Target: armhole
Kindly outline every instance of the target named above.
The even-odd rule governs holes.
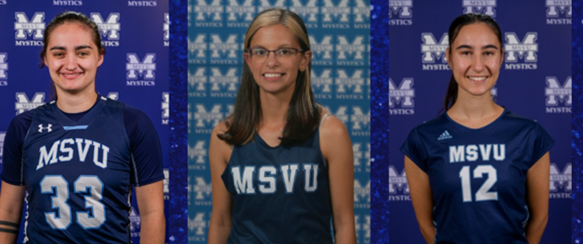
[[[329,114],[326,110],[326,113],[322,116],[318,129],[318,142],[319,148],[322,158],[324,165],[325,168],[327,168],[327,162],[322,151],[321,145],[320,134],[320,130],[326,118],[327,118]],[[325,111],[324,109],[323,111]]]

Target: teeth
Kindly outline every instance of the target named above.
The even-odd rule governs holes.
[[[279,77],[282,75],[278,73],[279,74],[271,73],[267,73],[263,75],[268,78],[274,78]]]
[[[487,78],[485,77],[469,77],[470,79],[478,81],[481,81]]]

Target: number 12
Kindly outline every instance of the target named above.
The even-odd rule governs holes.
[[[487,174],[487,179],[478,190],[475,194],[475,201],[498,200],[498,195],[496,191],[489,191],[492,187],[497,181],[497,173],[495,168],[491,165],[479,165],[474,169],[473,174],[473,178],[482,178],[484,174]],[[470,177],[470,166],[463,166],[460,171],[459,176],[461,179],[462,188],[463,202],[473,202],[472,197]]]

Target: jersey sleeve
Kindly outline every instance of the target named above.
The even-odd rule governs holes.
[[[0,178],[5,182],[14,185],[24,185],[22,158],[22,147],[32,121],[33,111],[28,111],[15,117],[10,123],[5,136],[2,155],[2,171]]]
[[[554,144],[555,141],[551,137],[542,126],[538,123],[536,123],[531,137],[532,142],[531,144],[533,147],[533,151],[532,159],[528,167],[530,167],[536,163],[545,153],[549,151]]]
[[[417,127],[410,132],[408,137],[400,148],[401,152],[411,159],[420,169],[427,173],[429,169],[427,162],[428,154],[425,148],[420,136]]]
[[[136,186],[140,186],[159,181],[164,179],[163,168],[163,159],[161,146],[159,138],[155,128],[148,116],[143,112],[126,104],[124,111],[124,122],[128,136],[130,140],[130,146],[132,170],[132,183]]]

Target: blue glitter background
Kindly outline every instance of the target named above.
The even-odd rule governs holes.
[[[583,81],[583,7],[581,1],[573,1],[572,4],[572,69],[572,76],[573,80],[572,87],[573,100],[572,109],[572,153],[573,171],[574,175],[572,180],[574,184],[572,195],[572,243],[582,243],[583,239],[582,218],[583,220],[583,184],[582,180],[583,169],[581,157],[583,156],[581,149],[583,145],[583,139],[581,134],[583,125],[583,90],[581,85]]]
[[[371,64],[370,68],[371,76],[370,102],[371,114],[371,182],[371,243],[378,244],[385,243],[389,243],[388,228],[389,215],[388,200],[388,162],[389,158],[388,143],[389,124],[388,97],[389,58],[388,19],[388,1],[384,0],[371,0],[371,26],[370,30],[371,52]]]
[[[169,5],[170,19],[170,72],[169,76],[170,84],[170,119],[169,123],[170,129],[170,184],[169,189],[173,197],[169,200],[170,204],[170,211],[167,224],[167,234],[169,243],[187,243],[187,225],[188,217],[187,208],[188,204],[187,183],[187,148],[188,144],[187,139],[188,130],[187,115],[187,77],[188,73],[187,68],[187,0],[172,0]]]

